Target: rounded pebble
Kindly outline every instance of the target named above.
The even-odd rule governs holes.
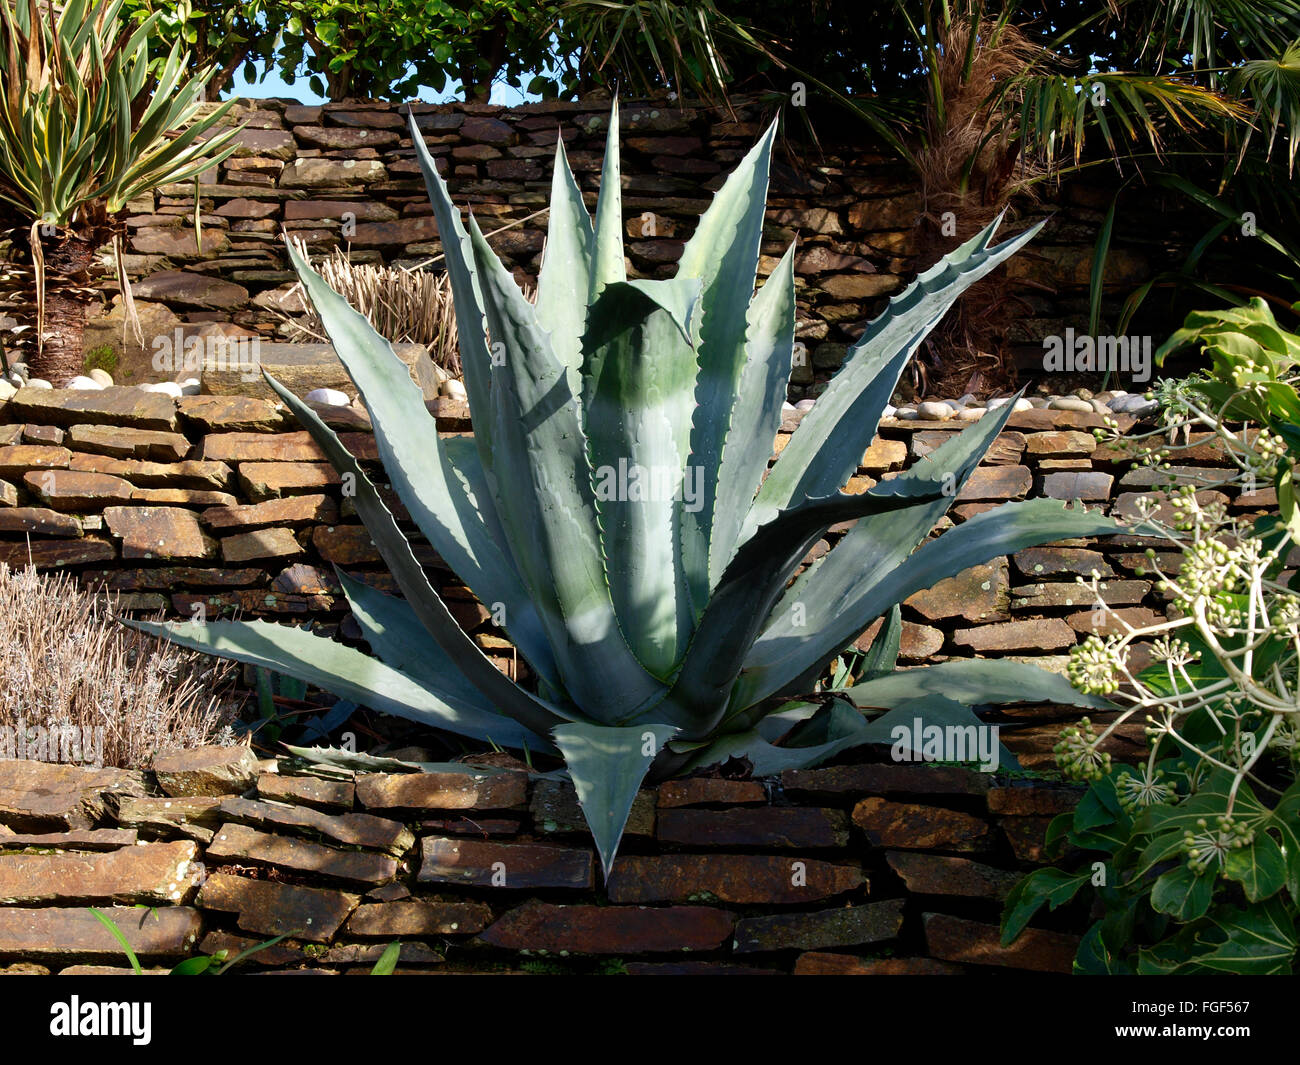
[[[104,387],[111,387],[115,384],[112,376],[106,371],[100,368],[96,368],[89,371],[88,376],[93,380],[97,382]]]
[[[104,386],[98,382],[87,376],[77,376],[68,381],[64,388],[70,390],[101,390]]]
[[[6,380],[0,379],[0,401],[9,399],[17,390],[13,384]]]
[[[909,407],[899,407],[895,413],[895,418],[899,420],[917,420],[919,416],[916,409]]]
[[[308,402],[313,402],[333,406],[347,406],[350,402],[346,394],[338,390],[326,388],[311,390],[304,398]]]
[[[917,417],[922,420],[941,421],[951,420],[955,411],[947,403],[935,401],[924,401],[917,407]]]
[[[978,407],[967,407],[958,412],[956,416],[957,420],[964,422],[972,422],[977,421],[984,416],[986,412],[986,408]]]
[[[171,381],[165,381],[154,383],[146,383],[139,386],[141,390],[156,393],[168,395],[178,399],[183,395],[181,387],[178,383]]]
[[[804,412],[812,410],[815,404],[815,400],[811,399],[805,399],[798,401],[795,405],[795,409]]]
[[[1048,405],[1049,409],[1093,413],[1093,408],[1090,402],[1074,397],[1061,397],[1051,400]]]
[[[467,391],[462,381],[453,379],[450,379],[442,383],[439,390],[442,395],[457,401],[463,402],[467,402]]]
[[[26,381],[26,387],[41,389],[53,389],[53,385],[49,382],[43,379],[37,378],[32,378]]]

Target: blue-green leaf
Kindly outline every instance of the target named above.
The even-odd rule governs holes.
[[[677,731],[675,727],[655,724],[616,727],[582,724],[570,724],[556,727],[551,734],[563,755],[585,817],[592,832],[606,878],[611,871],[633,802],[651,765],[666,743]]]

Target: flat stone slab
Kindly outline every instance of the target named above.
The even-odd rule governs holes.
[[[491,842],[462,838],[425,837],[421,840],[423,860],[418,876],[420,883],[454,884],[513,889],[588,889],[593,885],[594,861],[592,851],[546,844]]]
[[[253,785],[258,775],[258,759],[250,748],[242,745],[226,747],[209,745],[190,749],[161,751],[154,757],[153,770],[161,789],[169,796],[194,796],[240,794]]]
[[[930,954],[941,960],[971,964],[1008,967],[1043,972],[1070,973],[1080,938],[1067,934],[1037,929],[1026,929],[1011,946],[1002,947],[999,927],[944,914],[928,913],[923,916],[926,941]]]
[[[100,769],[22,759],[0,759],[0,822],[18,832],[38,832],[89,828],[107,813],[106,795],[143,795],[146,791],[143,775],[137,771],[108,768]]]
[[[711,855],[680,854],[648,856],[619,855],[606,885],[610,901],[620,903],[719,901],[736,904],[795,904],[816,902],[866,887],[866,877],[859,866],[796,857],[727,854]]]
[[[122,945],[88,908],[48,907],[34,908],[0,907],[0,956],[21,957],[26,960],[84,960],[125,961]],[[138,957],[145,959],[172,957],[189,953],[201,932],[201,917],[197,909],[181,906],[166,906],[154,908],[116,907],[99,908],[116,926]]]
[[[131,827],[152,836],[168,836],[179,835],[205,843],[210,840],[219,818],[220,798],[201,795],[197,797],[173,798],[141,797],[123,798],[119,802],[116,820],[119,825]]]
[[[193,561],[215,557],[218,543],[203,531],[198,518],[192,511],[176,507],[133,506],[104,508],[103,517],[111,533],[120,539],[123,559],[144,559],[170,561]]]
[[[204,909],[237,913],[237,926],[247,932],[272,936],[287,934],[312,942],[329,942],[358,904],[360,896],[337,890],[290,885],[218,873],[210,876],[199,893],[197,905]]]
[[[19,389],[8,401],[8,415],[28,422],[64,426],[83,424],[113,425],[147,429],[172,431],[176,426],[176,399],[163,393],[146,392],[134,387],[114,386],[98,390],[57,390],[30,388]]]
[[[268,833],[243,825],[228,823],[220,827],[207,847],[206,856],[210,862],[256,863],[315,877],[326,877],[351,883],[370,886],[387,883],[394,879],[398,870],[398,862],[390,856],[364,851],[341,850],[299,838]]]
[[[505,809],[521,805],[525,801],[527,793],[526,777],[522,772],[485,773],[449,773],[361,774],[356,781],[357,802],[370,809],[390,810],[419,809],[455,810],[466,809]]]
[[[86,829],[59,833],[15,834],[10,835],[0,830],[0,850],[19,850],[27,848],[72,851],[110,851],[135,845],[139,836],[135,829]]]
[[[897,851],[886,855],[891,869],[902,878],[910,894],[955,896],[1003,901],[1022,876],[1019,872],[1001,869],[962,858],[913,852]]]
[[[583,905],[567,906],[530,902],[505,914],[481,935],[488,944],[508,949],[585,954],[675,953],[716,949],[732,935],[734,917],[725,911],[701,906],[658,908]]]
[[[905,899],[894,899],[883,902],[804,913],[782,914],[742,918],[736,923],[734,948],[737,954],[795,949],[816,950],[831,947],[864,945],[896,938],[902,925]]]
[[[260,343],[257,347],[257,366],[233,365],[232,353],[213,353],[206,356],[201,375],[204,394],[227,396],[244,396],[278,402],[278,397],[263,378],[261,371],[265,370],[291,392],[301,398],[317,388],[336,389],[355,399],[357,389],[331,344],[325,343],[302,344]],[[436,399],[440,382],[425,345],[407,343],[392,345],[395,354],[407,365],[411,377],[425,399]]]
[[[898,803],[879,798],[869,798],[858,803],[853,810],[853,822],[863,830],[873,845],[910,849],[934,849],[968,851],[988,848],[989,824],[981,819],[959,811],[916,804]]]
[[[266,799],[329,810],[338,808],[351,809],[355,796],[355,786],[351,780],[338,781],[307,775],[300,776],[277,773],[264,773],[258,778],[257,787],[259,797]]]
[[[407,899],[394,902],[363,904],[349,918],[345,930],[347,934],[365,937],[377,937],[461,935],[479,933],[492,922],[493,910],[486,903],[421,899]]]
[[[193,444],[183,435],[178,433],[115,426],[88,424],[71,426],[67,438],[70,446],[77,450],[117,458],[145,460],[166,463],[180,462],[189,456]]]
[[[540,780],[535,783],[530,804],[530,812],[536,829],[545,834],[590,834],[589,828],[572,784],[560,781]],[[641,790],[634,799],[623,835],[631,837],[652,837],[655,831],[656,801],[653,791]]]
[[[0,905],[28,905],[55,901],[140,903],[163,904],[183,902],[198,884],[199,871],[194,862],[197,847],[191,842],[145,844],[92,855],[76,854],[40,854],[0,855]]]
[[[780,849],[835,848],[846,844],[849,837],[848,816],[840,810],[796,807],[773,807],[762,809],[739,808],[719,811],[687,809],[672,809],[659,811],[658,838],[665,842],[694,847],[743,846]]]
[[[344,845],[364,847],[400,856],[414,844],[414,836],[403,823],[364,813],[327,813],[305,807],[285,805],[279,803],[232,798],[222,801],[218,812],[228,820],[261,828],[280,829],[315,834]],[[350,795],[351,782],[334,782],[317,780],[318,784],[344,784]],[[263,783],[259,780],[259,792],[265,794]],[[291,780],[311,780],[311,778],[285,778]]]

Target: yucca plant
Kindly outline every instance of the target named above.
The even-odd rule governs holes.
[[[30,357],[31,374],[58,384],[81,372],[83,335],[95,252],[117,235],[114,218],[130,200],[160,185],[189,180],[231,154],[238,129],[214,130],[229,105],[201,116],[199,98],[209,71],[191,71],[188,54],[177,43],[161,63],[151,66],[147,47],[159,15],[152,15],[134,29],[121,15],[122,0],[67,0],[58,12],[49,0],[0,0],[0,198],[19,243],[27,243],[31,258],[27,297],[35,312],[37,349]]]
[[[363,704],[481,740],[562,754],[608,872],[636,791],[648,775],[658,778],[734,756],[748,758],[760,774],[812,764],[854,745],[889,739],[894,722],[922,715],[943,723],[978,724],[972,705],[1036,700],[1098,704],[1055,675],[1016,663],[968,660],[894,674],[902,599],[970,566],[1047,540],[1118,532],[1111,519],[1048,499],[1015,503],[975,516],[918,549],[1009,417],[1010,405],[987,416],[903,474],[856,495],[839,491],[854,473],[907,359],[959,294],[1030,240],[1033,230],[993,247],[993,225],[923,274],[871,324],[768,472],[794,352],[793,247],[754,294],[774,126],[728,178],[687,243],[673,280],[625,279],[615,106],[594,225],[558,142],[545,259],[531,304],[470,219],[467,232],[419,133],[413,128],[453,287],[474,438],[441,437],[406,369],[376,331],[290,249],[296,271],[372,416],[379,453],[394,490],[430,543],[496,616],[539,680],[534,692],[510,682],[455,623],[367,475],[311,408],[271,378],[271,385],[355,488],[355,505],[404,594],[399,600],[340,572],[340,580],[374,657],[298,629],[260,622],[189,622],[147,627],[185,645],[294,675]],[[826,665],[877,617],[891,615],[855,685],[798,703],[780,697],[812,692]],[[789,583],[812,545],[836,522],[857,522],[829,553]]]

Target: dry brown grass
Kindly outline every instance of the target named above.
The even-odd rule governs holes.
[[[154,753],[164,747],[192,747],[214,742],[234,742],[229,726],[235,708],[226,698],[234,664],[177,647],[116,623],[116,599],[82,590],[69,573],[39,575],[30,567],[14,571],[0,562],[0,728],[103,729],[103,765],[133,768],[147,766]]]

